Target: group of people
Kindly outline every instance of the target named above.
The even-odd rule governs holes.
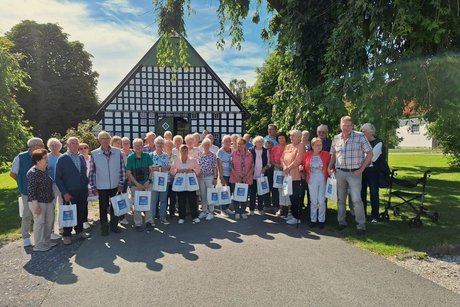
[[[382,141],[375,137],[375,127],[369,123],[362,125],[361,132],[354,131],[351,117],[345,116],[340,119],[340,133],[331,140],[327,137],[329,128],[325,125],[318,126],[315,137],[311,139],[308,131],[292,130],[287,134],[277,131],[276,125],[270,123],[267,136],[227,135],[222,138],[220,148],[214,144],[214,135],[206,131],[187,135],[183,138],[168,131],[161,137],[150,131],[144,139],[136,138],[131,142],[127,137],[111,136],[105,130],[98,134],[99,147],[90,152],[89,146],[75,137],[70,137],[66,143],[67,151],[61,155],[62,143],[54,138],[47,141],[49,151],[45,150],[43,140],[34,137],[27,142],[29,150],[21,153],[14,159],[11,175],[17,182],[24,206],[21,225],[24,246],[30,246],[30,225],[33,216],[34,222],[34,251],[46,251],[56,244],[53,240],[60,237],[54,233],[55,204],[75,204],[77,208],[77,226],[59,229],[64,244],[72,244],[71,234],[74,229],[77,238],[83,239],[88,237],[88,194],[98,197],[101,235],[105,236],[122,231],[118,224],[130,224],[125,216],[116,216],[109,200],[119,193],[129,193],[133,199],[136,191],[151,191],[151,201],[150,210],[129,212],[133,217],[135,229],[140,232],[154,228],[156,219],[165,226],[178,215],[178,224],[184,224],[187,213],[187,206],[194,224],[204,219],[209,221],[215,217],[215,207],[207,198],[207,190],[218,186],[229,186],[232,195],[237,183],[248,184],[249,192],[245,201],[232,201],[230,205],[220,205],[220,214],[226,217],[233,215],[235,220],[246,219],[257,211],[260,215],[271,212],[285,219],[287,224],[300,224],[301,212],[305,205],[310,218],[309,227],[324,227],[326,216],[326,205],[325,190],[328,177],[333,175],[337,181],[338,229],[346,228],[346,199],[350,195],[359,236],[365,233],[366,219],[367,190],[370,190],[371,213],[370,218],[372,223],[378,223],[379,202],[378,193],[378,166],[384,158]],[[199,191],[174,191],[172,186],[175,176],[180,173],[194,173],[198,179]],[[274,188],[273,175],[277,170],[292,179],[290,196],[282,193],[281,188]],[[152,188],[152,179],[155,172],[167,173],[168,187],[163,193]],[[269,182],[269,192],[258,196],[257,179],[266,176]]]

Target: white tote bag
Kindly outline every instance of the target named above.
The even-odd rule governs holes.
[[[71,204],[68,202],[67,204],[59,205],[59,209],[58,222],[60,228],[67,227],[73,227],[77,225],[77,209],[75,204]]]
[[[157,171],[153,173],[153,181],[152,190],[160,192],[164,192],[167,191],[168,181],[168,173],[164,172],[159,172]]]
[[[222,186],[218,188],[219,192],[219,205],[226,205],[231,204],[230,186]]]
[[[283,196],[289,196],[293,194],[292,187],[292,177],[290,176],[285,176],[283,180],[283,184],[282,191]]]
[[[274,171],[273,180],[273,187],[276,188],[281,188],[283,187],[284,173],[282,171],[276,170]]]
[[[129,198],[127,193],[122,193],[124,194],[118,194],[111,198],[111,204],[113,208],[115,217],[116,216],[120,216],[128,213],[129,211]]]
[[[135,191],[134,202],[134,211],[150,211],[151,207],[151,191]]]
[[[337,200],[337,180],[335,179],[335,175],[332,175],[334,176],[328,178],[327,180],[325,192],[325,197],[330,200],[335,201]]]
[[[197,178],[195,173],[187,173],[186,180],[186,190],[189,191],[197,191],[199,190],[199,186]]]
[[[186,190],[186,174],[184,173],[177,173],[175,176],[172,187],[172,190],[176,192],[182,192]]]
[[[219,203],[219,192],[217,188],[207,188],[207,201],[208,205],[218,205]]]
[[[23,216],[24,206],[22,199],[22,197],[19,197],[18,199],[19,215],[22,219]]]
[[[281,194],[283,194],[281,190],[283,189],[279,189],[279,202],[280,206],[289,206],[291,205],[290,196],[284,196]]]
[[[257,178],[257,194],[260,195],[264,195],[268,193],[269,193],[270,188],[269,187],[268,177],[264,176]]]
[[[233,196],[233,200],[240,202],[245,202],[247,201],[249,185],[244,183],[237,183],[236,182]]]

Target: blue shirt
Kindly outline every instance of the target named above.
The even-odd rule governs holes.
[[[50,153],[48,155],[48,173],[51,178],[55,181],[56,171],[56,164],[59,157],[60,156],[56,156]]]
[[[273,147],[278,145],[277,137],[272,137],[268,135],[264,137],[264,146],[265,144],[269,139],[273,144]]]

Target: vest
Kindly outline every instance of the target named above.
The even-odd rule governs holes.
[[[372,163],[373,166],[378,169],[381,169],[383,164],[385,163],[385,147],[382,140],[375,138],[374,140],[369,142],[372,148],[373,148],[380,142],[382,142],[382,148],[381,150],[382,152],[378,159]]]
[[[32,166],[32,162],[31,155],[29,151],[24,151],[26,152],[23,152],[18,155],[19,159],[19,171],[17,175],[17,182],[18,188],[20,192],[23,196],[28,194],[27,189],[27,173]]]
[[[104,190],[117,188],[119,184],[120,180],[120,166],[121,152],[119,149],[111,147],[109,156],[104,155],[103,150],[99,148],[91,152],[91,155],[94,161],[95,169],[95,182],[97,190]]]
[[[262,167],[264,167],[268,164],[268,160],[267,149],[263,147],[262,148]],[[256,155],[255,148],[254,146],[250,151],[252,155],[253,159],[253,163],[255,164]]]

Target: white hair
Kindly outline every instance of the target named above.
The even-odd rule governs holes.
[[[202,142],[202,145],[211,145],[211,140],[209,138],[205,138]]]
[[[361,126],[361,131],[365,130],[369,132],[373,135],[375,135],[375,128],[373,124],[369,123],[366,123]]]
[[[27,146],[30,148],[36,146],[44,146],[43,140],[42,139],[37,137],[32,137],[34,138],[29,139],[27,143]]]
[[[300,140],[302,136],[302,132],[300,130],[294,129],[292,130],[290,130],[289,133],[290,136],[295,135],[297,135],[299,139]]]
[[[193,142],[194,140],[194,136],[195,135],[189,134],[185,136],[185,140],[186,144],[187,142],[192,140]]]
[[[154,141],[155,146],[156,145],[160,143],[164,144],[164,138],[160,136],[157,136]]]
[[[143,146],[144,142],[143,139],[139,138],[135,138],[132,143],[134,144],[132,145],[138,144],[136,143],[141,143]]]
[[[317,128],[317,131],[321,129],[326,129],[324,130],[328,131],[328,126],[324,124],[320,124]]]
[[[51,146],[55,146],[56,145],[62,147],[62,144],[59,139],[55,138],[52,138],[48,139],[47,143],[47,147],[50,148]]]
[[[232,138],[230,135],[224,135],[222,139],[222,144],[225,140],[229,139],[231,142]]]
[[[252,142],[254,146],[258,141],[259,141],[263,143],[263,137],[261,136],[257,136],[255,137],[254,137]]]

